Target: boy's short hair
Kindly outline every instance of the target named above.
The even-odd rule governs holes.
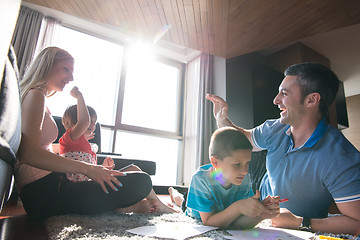
[[[234,151],[243,149],[246,150],[252,150],[252,146],[250,142],[244,134],[240,131],[232,127],[225,127],[218,129],[213,133],[210,141],[209,152],[210,157],[215,156],[222,161],[226,157],[231,156]]]
[[[62,123],[64,127],[66,130],[74,126],[77,122],[77,105],[71,105],[73,106],[69,106],[65,111],[62,118]],[[96,112],[92,107],[88,106],[87,107],[89,114],[90,117],[95,116],[97,119],[97,115]]]

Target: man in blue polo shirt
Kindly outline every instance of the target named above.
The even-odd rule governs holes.
[[[279,92],[274,100],[274,104],[278,106],[281,111],[279,120],[268,120],[254,129],[248,130],[235,126],[228,117],[228,105],[222,98],[208,93],[207,98],[214,103],[214,115],[217,121],[218,127],[233,126],[243,131],[253,145],[255,150],[267,150],[266,172],[261,181],[260,188],[262,197],[269,195],[290,199],[281,204],[281,213],[279,217],[272,219],[272,226],[296,229],[305,228],[315,231],[360,235],[360,153],[338,130],[328,124],[328,108],[335,98],[339,84],[339,80],[331,70],[317,63],[303,63],[290,66],[285,72],[285,76],[279,88]],[[334,200],[341,214],[334,216],[328,217],[328,210]]]

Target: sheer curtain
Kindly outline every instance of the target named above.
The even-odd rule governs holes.
[[[20,10],[19,15],[15,29],[12,41],[13,46],[17,56],[19,72],[20,78],[22,78],[27,66],[31,61],[34,55],[37,42],[41,26],[42,21],[44,17],[43,14],[26,7],[22,6]]]
[[[19,71],[20,79],[22,77],[27,67],[31,62],[34,56],[45,47],[50,45],[53,41],[56,31],[56,27],[61,23],[55,19],[50,17],[46,17],[43,14],[29,8],[22,6],[19,15],[12,40],[12,44],[17,55]]]
[[[34,56],[35,56],[43,49],[49,46],[54,45],[54,42],[56,42],[58,34],[58,27],[61,23],[62,22],[52,17],[50,17],[46,16],[42,21],[41,29],[40,30],[37,44]]]
[[[204,164],[209,163],[208,148],[212,132],[214,131],[212,122],[214,121],[212,114],[212,103],[206,99],[206,93],[212,92],[213,80],[213,56],[208,54],[202,53],[199,57],[188,63],[186,78],[186,105],[184,140],[184,153],[183,176],[182,183],[185,185],[189,185],[192,176],[198,167]]]

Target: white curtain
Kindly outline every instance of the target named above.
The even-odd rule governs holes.
[[[22,6],[20,10],[12,41],[16,54],[18,62],[19,75],[21,79],[27,67],[30,63],[34,55],[37,42],[40,30],[42,20],[45,16],[43,14],[26,7]]]
[[[12,44],[16,53],[18,61],[19,74],[21,78],[34,57],[40,51],[45,47],[51,44],[53,40],[55,32],[56,26],[61,23],[57,20],[50,17],[46,17],[41,13],[29,8],[22,6],[19,15],[12,40]]]
[[[212,127],[213,116],[212,115],[212,103],[205,98],[207,93],[212,92],[212,83],[213,79],[212,75],[213,63],[213,56],[208,54],[202,53],[200,56],[188,63],[186,77],[185,123],[184,140],[184,154],[183,175],[182,184],[189,185],[192,176],[198,167],[209,162],[208,147],[211,135],[214,130]]]
[[[54,18],[50,17],[45,17],[42,22],[37,44],[35,52],[35,56],[43,49],[49,46],[52,46],[54,42],[56,42],[57,37],[58,33],[57,29],[58,27],[61,23],[60,21]]]

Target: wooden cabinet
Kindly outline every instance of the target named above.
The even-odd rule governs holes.
[[[277,94],[279,86],[283,78],[283,74],[267,66],[263,63],[264,57],[258,54],[248,54],[242,56],[227,60],[226,67],[226,91],[227,101],[229,105],[229,117],[235,124],[247,128],[252,128],[264,122],[265,120],[279,118],[280,111],[277,106],[273,104],[273,100]]]
[[[330,68],[330,60],[303,44],[299,42],[268,56],[264,56],[257,53],[253,53],[226,60],[226,99],[229,105],[229,117],[235,124],[247,128],[251,128],[263,123],[266,119],[279,118],[279,109],[273,104],[273,100],[278,92],[278,88],[284,77],[283,72],[290,65],[303,62],[318,62]],[[336,100],[333,105],[329,107],[330,123],[335,126],[341,129],[348,127],[347,112],[344,90],[342,82],[340,85]]]

